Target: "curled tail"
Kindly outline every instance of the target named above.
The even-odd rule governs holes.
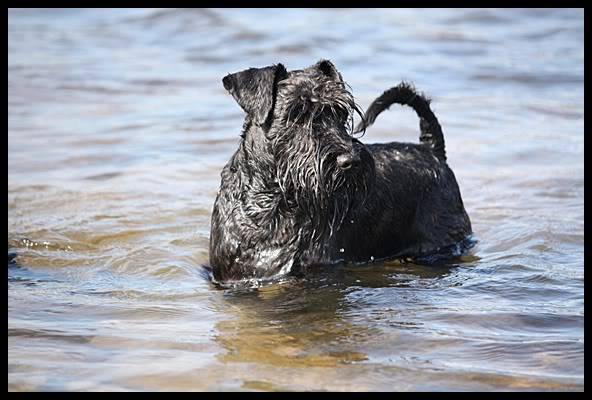
[[[386,91],[373,102],[368,108],[365,114],[365,118],[356,127],[355,132],[361,132],[374,123],[378,115],[383,111],[395,103],[412,107],[420,118],[420,142],[430,147],[438,158],[446,161],[445,145],[441,127],[436,117],[430,108],[430,99],[421,94],[416,92],[415,88],[409,83],[403,82],[398,85]]]

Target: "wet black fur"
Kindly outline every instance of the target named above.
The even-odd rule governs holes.
[[[420,144],[390,142],[365,145],[353,137],[353,114],[360,111],[341,76],[330,61],[323,60],[306,69],[289,71],[281,64],[258,69],[253,68],[225,76],[222,83],[246,113],[239,147],[223,170],[221,185],[213,210],[210,243],[210,262],[215,280],[219,282],[249,278],[263,278],[285,273],[298,273],[311,266],[339,261],[362,262],[391,257],[427,255],[464,240],[471,232],[471,224],[465,211],[455,176],[447,164],[441,127],[429,106],[429,100],[404,83],[387,91],[372,103],[356,131],[361,131],[373,123],[378,114],[394,103],[410,105],[420,117]],[[349,162],[345,167],[337,162],[338,158]]]

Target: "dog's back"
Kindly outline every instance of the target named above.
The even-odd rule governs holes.
[[[366,148],[371,153],[375,167],[374,189],[369,197],[366,209],[383,211],[378,213],[374,212],[361,216],[370,220],[366,226],[371,227],[372,232],[353,231],[344,234],[344,243],[357,238],[354,258],[364,262],[370,253],[375,259],[397,255],[419,255],[432,253],[463,240],[472,232],[470,220],[465,210],[456,178],[446,161],[445,145],[441,127],[430,107],[430,100],[422,94],[417,93],[411,85],[403,83],[386,91],[370,105],[363,120],[356,128],[356,133],[364,130],[374,122],[379,114],[395,103],[412,107],[420,118],[420,144],[398,142],[367,144]]]
[[[375,171],[375,179],[364,206],[345,224],[334,238],[333,256],[336,260],[345,255],[349,261],[364,262],[385,258],[404,256],[418,257],[432,254],[466,239],[471,233],[471,222],[465,210],[458,185],[453,172],[445,161],[436,157],[430,147],[420,144],[391,142],[370,144],[365,146],[374,159]]]

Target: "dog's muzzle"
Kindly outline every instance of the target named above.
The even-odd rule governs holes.
[[[343,170],[347,170],[351,168],[360,163],[361,160],[359,155],[355,154],[347,153],[345,153],[340,155],[336,157],[336,162],[339,168]]]

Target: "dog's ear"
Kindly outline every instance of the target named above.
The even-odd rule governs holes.
[[[314,67],[330,78],[336,81],[343,82],[342,76],[337,70],[333,63],[331,61],[323,59],[316,63]]]
[[[276,95],[277,83],[278,81],[287,77],[287,72],[283,64],[279,64],[262,68],[252,68],[225,76],[222,80],[225,89],[229,91],[243,110],[253,118],[256,124],[263,125],[269,116],[273,108]]]

